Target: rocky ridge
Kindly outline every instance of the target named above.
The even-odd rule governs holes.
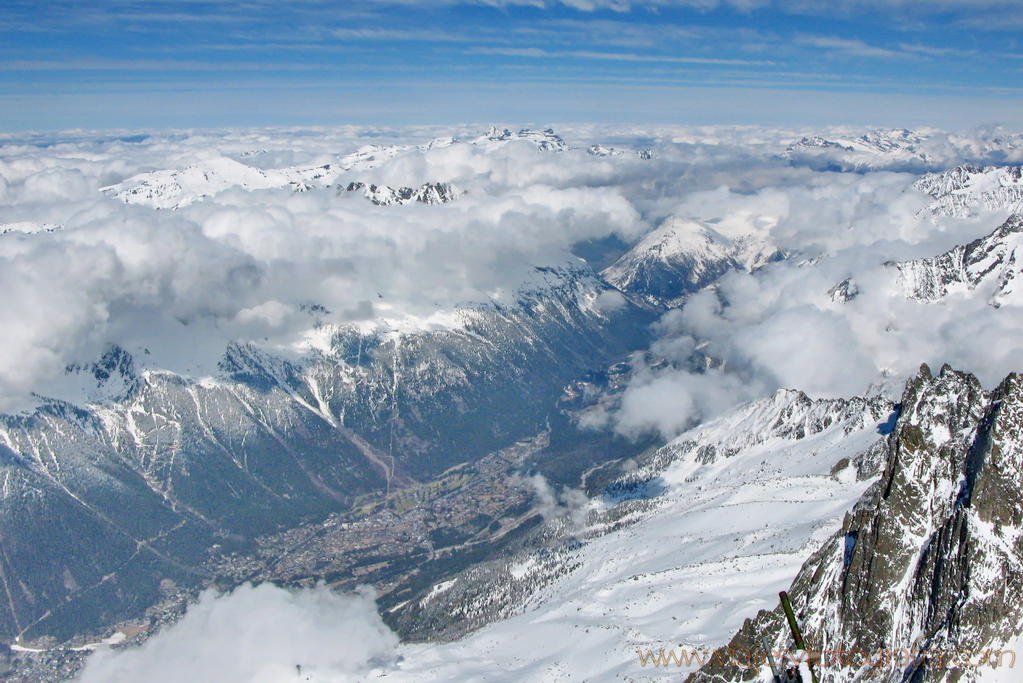
[[[1023,294],[1017,289],[1016,279],[1023,264],[1020,249],[1023,244],[1023,215],[1016,214],[988,235],[934,257],[902,262],[891,262],[884,264],[898,271],[898,282],[909,298],[928,303],[935,303],[956,292],[985,288],[989,303],[996,308],[1004,304],[1020,305]]]
[[[814,650],[825,651],[818,670],[822,683],[865,680],[889,682],[980,681],[991,667],[961,664],[961,652],[968,652],[972,664],[1017,638],[1023,628],[1023,605],[1019,598],[1023,580],[1020,564],[1023,553],[1023,449],[1019,440],[1023,425],[1023,381],[1012,373],[992,392],[985,391],[973,376],[944,367],[936,377],[924,365],[903,393],[899,415],[880,453],[884,464],[880,479],[867,490],[836,532],[803,566],[789,589],[797,614]],[[761,637],[780,650],[791,646],[780,607],[749,619],[728,647],[759,649]],[[689,683],[755,680],[762,672],[713,662],[689,677]],[[835,658],[838,648],[869,654]],[[897,652],[885,660],[878,652]]]
[[[957,166],[942,173],[928,173],[914,183],[914,187],[934,197],[936,201],[925,210],[938,216],[968,216],[982,210],[994,210],[1007,209],[1015,214],[1023,211],[1023,169],[1018,166],[999,166],[979,167],[968,164]]]

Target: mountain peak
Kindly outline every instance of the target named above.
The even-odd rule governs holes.
[[[728,271],[733,269],[751,271],[784,256],[762,233],[730,230],[728,235],[707,224],[673,215],[639,242],[615,263],[603,271],[603,275],[619,289],[635,292],[658,301],[672,303],[706,286]]]

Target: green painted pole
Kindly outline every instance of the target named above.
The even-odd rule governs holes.
[[[782,606],[789,624],[793,637],[797,649],[807,652],[807,662],[811,675],[813,683],[818,683],[818,679],[813,664],[810,660],[809,654],[804,642],[790,602],[789,597],[785,591],[781,591],[779,594]]]

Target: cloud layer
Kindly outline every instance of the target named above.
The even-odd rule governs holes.
[[[80,674],[74,680],[78,683],[179,683],[186,680],[195,683],[277,683],[288,681],[344,683],[363,679],[366,672],[393,659],[398,638],[387,628],[376,611],[371,588],[349,595],[340,595],[320,584],[314,588],[290,591],[267,584],[256,586],[247,583],[222,596],[211,590],[202,594],[198,602],[190,606],[185,616],[137,648],[115,651],[102,649],[91,656]]]

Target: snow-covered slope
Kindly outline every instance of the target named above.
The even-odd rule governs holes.
[[[842,516],[875,477],[880,464],[876,447],[894,406],[883,399],[814,401],[797,391],[781,391],[770,398],[743,407],[734,414],[687,432],[628,471],[599,498],[546,524],[547,544],[507,559],[475,567],[423,594],[418,603],[405,607],[409,622],[435,626],[462,621],[472,626],[505,617],[456,643],[403,646],[397,669],[383,672],[390,681],[491,682],[661,680],[666,672],[639,663],[636,651],[680,646],[701,649],[720,645],[759,607],[769,606],[806,558],[840,525]]]
[[[910,298],[933,304],[951,294],[982,288],[991,305],[997,307],[1004,304],[1023,305],[1023,293],[1019,289],[1017,279],[1023,266],[1023,215],[1015,214],[991,234],[964,245],[960,245],[943,254],[930,258],[886,264],[897,269],[899,283]]]
[[[971,165],[960,165],[941,173],[925,174],[913,186],[934,197],[936,201],[925,210],[937,216],[966,216],[985,210],[989,211],[1003,209],[1016,213],[1023,211],[1023,170],[1018,166],[1006,166],[978,167]]]
[[[729,270],[738,269],[749,271],[783,257],[782,253],[770,243],[766,231],[723,231],[706,224],[673,216],[645,237],[617,261],[602,273],[610,282],[623,291],[636,293],[655,301],[674,304],[681,298],[708,285]]]
[[[554,133],[553,129],[546,129],[542,131],[534,131],[527,128],[514,133],[508,129],[502,129],[492,126],[485,134],[473,140],[472,144],[478,145],[489,151],[498,149],[512,142],[522,141],[530,143],[536,146],[538,152],[560,152],[570,149],[563,139]]]
[[[344,171],[364,171],[376,168],[393,158],[413,150],[425,152],[435,148],[447,147],[458,142],[454,137],[441,137],[422,145],[393,145],[389,146],[369,145],[364,146],[354,152],[340,158],[336,166]]]
[[[116,184],[101,188],[102,192],[130,204],[138,204],[160,209],[178,209],[232,188],[252,190],[290,187],[297,192],[330,186],[344,172],[361,172],[374,169],[397,157],[415,150],[422,152],[450,146],[458,142],[455,138],[445,137],[420,145],[365,146],[338,159],[337,163],[314,167],[292,167],[276,169],[259,169],[227,157],[216,158],[197,163],[180,170],[163,170],[141,173]],[[363,191],[374,204],[388,205],[419,201],[426,203],[443,203],[457,196],[457,191],[443,184],[428,184],[417,189],[388,187],[371,185]],[[565,151],[569,146],[551,130],[539,131],[524,130],[514,133],[506,129],[491,128],[487,133],[471,143],[491,152],[513,141],[524,141],[535,145],[538,151]],[[352,180],[343,191],[363,189],[365,184]]]
[[[957,164],[1003,164],[1009,160],[1019,161],[1023,145],[1023,136],[1016,134],[938,134],[902,129],[894,129],[887,131],[872,131],[861,135],[833,134],[807,136],[788,146],[781,156],[795,166],[803,166],[822,171],[865,172],[879,170],[920,173],[925,172],[943,173]]]

